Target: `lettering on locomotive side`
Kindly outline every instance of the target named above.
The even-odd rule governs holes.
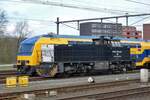
[[[112,56],[115,57],[123,57],[121,55],[122,51],[114,50],[111,52],[115,55]],[[115,53],[116,54],[114,54],[114,53]]]
[[[116,55],[112,57],[119,57],[117,58],[121,57],[119,58],[123,57],[119,55]]]
[[[122,51],[117,51],[119,50],[115,51],[112,51],[112,53],[122,53]]]

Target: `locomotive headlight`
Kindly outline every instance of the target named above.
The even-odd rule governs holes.
[[[29,64],[29,61],[28,60],[24,63]]]
[[[20,59],[19,61],[18,59],[17,63],[21,63]]]

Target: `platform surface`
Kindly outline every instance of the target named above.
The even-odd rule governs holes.
[[[77,77],[79,78],[58,79],[54,79],[42,81],[37,81],[29,82],[29,85],[26,87],[20,87],[18,86],[13,88],[9,88],[4,85],[6,84],[0,84],[0,94],[5,93],[11,93],[15,92],[30,91],[35,90],[48,89],[52,89],[64,86],[80,85],[85,84],[91,84],[89,83],[88,82],[88,78],[90,77]],[[95,80],[96,83],[103,83],[110,82],[121,81],[126,80],[139,79],[140,77],[140,73],[136,73],[132,74],[125,74],[113,75],[97,76],[92,76]]]

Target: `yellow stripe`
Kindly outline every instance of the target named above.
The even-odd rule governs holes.
[[[140,62],[136,62],[136,66],[144,66],[144,64],[150,62],[150,58],[146,57]]]

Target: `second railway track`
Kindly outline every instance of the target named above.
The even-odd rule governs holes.
[[[131,86],[124,88],[126,87],[122,87],[122,88],[118,86],[118,88],[115,88],[115,86],[112,90],[112,88],[108,91],[103,92],[103,90],[100,91],[100,90],[89,92],[81,94],[76,95],[74,94],[73,94],[69,96],[67,96],[63,98],[58,98],[56,99],[63,100],[150,100],[148,99],[144,99],[146,98],[142,97],[143,98],[139,97],[145,94],[147,94],[147,96],[149,96],[148,94],[150,93],[150,89],[149,85],[148,87],[139,87],[139,85],[136,86],[138,87],[129,87]],[[134,99],[130,99],[132,98],[134,97]]]
[[[38,82],[31,82],[29,86],[30,87],[22,87],[24,88],[18,87],[13,89],[4,88],[2,84],[1,87],[2,90],[0,94],[0,100],[6,100],[4,99],[10,100],[8,99],[16,100],[16,98],[20,98],[22,96],[20,95],[28,94],[32,94],[36,95],[37,98],[42,98],[42,100],[46,99],[46,98],[50,98],[50,100],[58,99],[59,100],[85,100],[89,99],[90,100],[94,98],[97,98],[93,100],[112,100],[109,98],[115,98],[120,96],[124,96],[124,95],[122,91],[124,90],[129,91],[136,88],[142,88],[144,87],[140,87],[139,78],[139,73],[134,73],[136,74],[128,74],[116,75],[98,76],[94,76],[95,82],[96,83],[88,83],[87,80],[88,77],[77,78],[61,79],[55,79],[44,81],[37,81],[38,80],[43,80],[43,78],[33,77],[30,80],[36,81]],[[108,97],[106,96],[105,95],[113,93],[114,91],[114,95],[112,96],[109,95]],[[123,95],[117,94],[118,92],[119,90]],[[133,92],[131,91],[129,95],[134,93],[134,90]],[[51,95],[51,94],[55,94],[56,95]],[[47,97],[45,98],[46,95]]]
[[[19,95],[28,94],[32,94],[32,93],[36,95],[39,99],[40,98],[42,97],[42,100],[43,100],[43,97],[43,96],[48,95],[48,98],[52,98],[49,100],[56,100],[54,99],[63,100],[70,100],[72,99],[79,100],[84,97],[84,98],[89,96],[94,95],[96,95],[92,93],[98,93],[98,91],[104,92],[105,91],[115,90],[121,88],[125,88],[132,85],[132,86],[137,84],[139,81],[138,79],[134,79],[132,80],[116,81],[112,82],[96,83],[79,83],[75,85],[76,84],[69,84],[71,83],[67,84],[65,83],[62,85],[47,87],[44,85],[41,85],[41,87],[43,86],[43,88],[39,89],[28,90],[28,91],[26,90],[18,92],[8,93],[4,93],[0,95],[1,97],[3,94],[3,98],[0,98],[4,100],[5,99],[17,98],[21,96]],[[51,96],[52,91],[53,92],[57,94],[55,96]]]

